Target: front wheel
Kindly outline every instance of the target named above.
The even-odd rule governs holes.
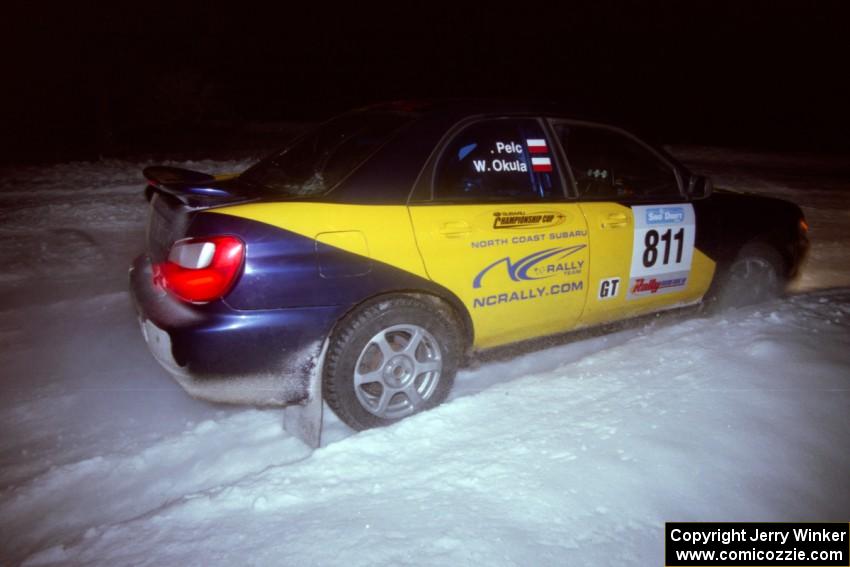
[[[733,308],[763,302],[780,296],[784,290],[783,263],[782,258],[776,250],[766,244],[751,244],[743,248],[737,258],[730,267],[720,295],[720,308]]]
[[[346,318],[332,336],[323,371],[323,395],[328,404],[345,423],[358,430],[386,425],[413,414],[436,406],[445,400],[451,389],[461,353],[461,339],[454,321],[436,306],[412,297],[397,297],[376,302],[362,307]]]

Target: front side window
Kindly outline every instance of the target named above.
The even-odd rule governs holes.
[[[438,201],[478,202],[501,201],[548,201],[562,198],[563,194],[554,169],[554,161],[549,143],[539,122],[533,119],[490,119],[471,124],[453,138],[438,160],[433,187],[433,198]]]
[[[680,193],[676,177],[672,168],[655,154],[638,142],[618,132],[603,128],[561,123],[554,127],[562,145],[577,185],[578,197],[587,200],[646,200],[680,198]]]
[[[274,196],[294,198],[307,198],[321,195],[329,191],[373,153],[404,125],[412,119],[409,115],[398,113],[354,113],[341,116],[323,124],[299,139],[284,151],[266,158],[242,174],[243,179],[260,186]]]

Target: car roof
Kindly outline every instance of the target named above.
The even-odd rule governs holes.
[[[444,99],[416,99],[385,102],[362,107],[357,111],[374,112],[399,112],[408,113],[424,116],[432,116],[439,115],[457,117],[480,115],[505,114],[521,114],[555,116],[585,120],[593,119],[586,110],[577,109],[575,105],[569,104],[562,101],[549,101],[513,99],[451,98]]]

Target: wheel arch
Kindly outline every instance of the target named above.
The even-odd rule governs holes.
[[[794,260],[792,252],[789,248],[787,235],[779,230],[766,230],[749,236],[747,239],[741,241],[731,252],[726,262],[723,262],[722,268],[724,273],[728,272],[732,265],[746,253],[761,248],[766,248],[771,250],[776,253],[782,263],[779,272],[786,281],[790,279],[793,275]]]
[[[414,413],[435,407],[445,401],[450,393],[457,369],[463,364],[467,339],[462,319],[447,301],[437,295],[419,290],[396,290],[374,295],[353,306],[335,323],[326,340],[326,354],[313,386],[315,391],[321,391],[321,397],[341,420],[357,431],[387,425]],[[419,354],[405,353],[390,345],[396,342],[385,334],[390,331],[398,332],[412,340],[415,332],[419,337],[415,353],[419,353],[419,345],[428,344],[437,349],[438,357],[421,359]],[[379,337],[385,346],[378,349],[382,355],[375,358],[371,343]],[[436,361],[437,367],[417,370],[420,363],[432,364],[428,360]],[[363,372],[373,378],[357,383],[357,372]],[[394,350],[398,356],[389,355],[387,349]],[[375,385],[366,382],[381,383],[376,392]],[[411,397],[410,390],[419,392]],[[362,360],[366,370],[360,370]]]
[[[372,305],[398,297],[412,297],[431,304],[439,309],[448,319],[456,324],[464,341],[462,352],[469,351],[474,341],[474,327],[470,314],[461,301],[447,290],[444,294],[431,290],[405,288],[382,292],[365,298],[349,307],[345,312],[340,315],[328,333],[328,337],[333,337],[343,322],[362,309]]]
[[[716,271],[711,284],[705,295],[706,299],[713,302],[718,300],[723,293],[732,269],[736,262],[744,257],[747,253],[765,249],[775,254],[777,259],[781,262],[778,272],[782,279],[782,286],[786,286],[795,274],[795,262],[792,254],[784,244],[786,239],[777,231],[765,231],[749,238],[730,250],[727,256],[717,263]]]
[[[694,203],[698,221],[696,246],[717,263],[717,275],[722,276],[748,247],[756,245],[765,245],[775,250],[782,260],[782,275],[788,281],[797,274],[808,247],[803,210],[791,202],[768,197],[718,190],[709,198]]]

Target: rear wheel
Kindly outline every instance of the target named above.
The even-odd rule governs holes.
[[[781,257],[775,249],[765,244],[751,244],[743,248],[736,259],[730,267],[721,293],[719,302],[721,308],[737,307],[764,302],[780,296],[784,289],[783,262]]]
[[[397,297],[365,305],[345,319],[332,336],[323,371],[323,394],[330,407],[347,425],[359,430],[385,425],[440,404],[450,392],[458,364],[461,339],[454,321],[435,305],[412,297]]]

